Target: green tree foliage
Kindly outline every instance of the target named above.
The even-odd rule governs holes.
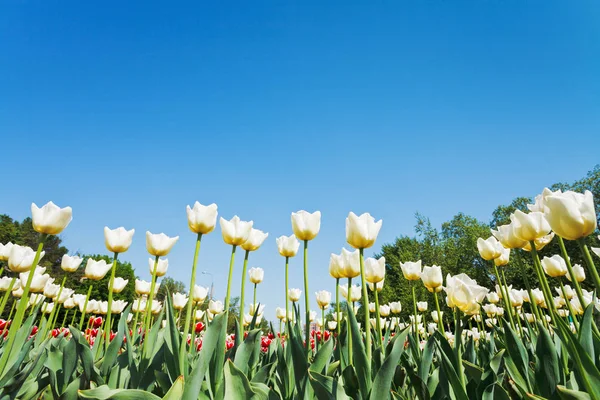
[[[163,301],[168,293],[173,294],[178,292],[182,293],[186,292],[186,287],[184,283],[180,281],[174,279],[170,277],[164,277],[160,283],[160,286],[156,297],[158,301]]]

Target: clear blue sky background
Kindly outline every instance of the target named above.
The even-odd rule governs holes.
[[[461,211],[486,221],[495,207],[520,195],[533,195],[554,182],[579,179],[597,163],[600,121],[600,4],[595,1],[470,1],[282,1],[161,3],[150,2],[26,1],[3,2],[0,13],[0,120],[2,180],[0,211],[19,219],[29,216],[30,203],[54,202],[74,208],[74,220],[62,236],[71,252],[104,253],[103,226],[136,228],[133,247],[122,258],[132,262],[141,278],[149,278],[144,232],[148,230],[182,237],[171,253],[169,275],[188,283],[195,236],[187,230],[185,206],[197,200],[205,204],[217,202],[221,216],[255,220],[255,227],[271,233],[264,246],[250,257],[250,266],[262,266],[267,275],[259,290],[259,300],[267,305],[269,318],[283,301],[283,258],[276,252],[275,237],[291,233],[290,213],[299,209],[322,210],[322,231],[310,245],[310,291],[335,288],[327,272],[329,253],[339,252],[345,243],[344,220],[348,212],[368,212],[384,221],[379,240],[370,253],[401,234],[413,235],[414,213],[420,211],[438,225]],[[229,253],[218,230],[204,239],[198,269],[213,272],[217,297],[224,296]],[[301,287],[301,256],[291,260],[291,285]],[[242,257],[238,252],[233,293],[238,294]],[[210,278],[199,276],[198,282],[210,286]]]

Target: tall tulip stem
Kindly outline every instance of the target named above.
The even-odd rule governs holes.
[[[245,302],[245,291],[246,273],[249,255],[250,251],[246,249],[243,265],[241,281],[241,292],[240,305],[239,318],[240,326],[241,340],[243,340],[244,334],[244,324]]]
[[[17,278],[13,277],[5,294],[3,297],[2,301],[0,304],[0,316],[3,315],[8,298],[11,293]]]
[[[352,297],[351,293],[352,281],[352,277],[348,277],[348,283],[347,310],[346,327],[348,346],[348,365],[353,365],[352,352],[352,336],[351,332],[349,314],[352,313],[354,314],[354,308],[352,300],[351,302]]]
[[[444,329],[442,319],[442,315],[440,311],[438,296],[436,291],[433,292],[438,318],[438,328],[441,334],[445,333],[444,332]]]
[[[377,336],[378,340],[377,347],[383,346],[382,345],[382,333],[380,321],[379,302],[378,296],[377,283],[375,283],[374,286],[375,309],[376,327],[378,338]]]
[[[576,239],[583,255],[584,261],[585,261],[595,286],[596,291],[600,291],[600,277],[594,263],[584,238]]]
[[[553,297],[547,280],[540,261],[534,241],[530,241],[531,251],[534,264],[542,290],[548,310],[553,321],[555,321],[556,317],[556,311]]]
[[[416,340],[417,338],[417,308],[416,301],[415,286],[414,281],[411,280],[410,283],[412,293],[413,305],[413,333],[415,337]]]
[[[286,318],[290,315],[289,312],[289,282],[288,278],[289,272],[289,257],[286,256],[285,259],[285,302]]]
[[[339,339],[341,330],[339,318],[340,309],[339,296],[339,278],[336,278],[336,318],[335,316],[336,325],[337,337],[339,341]]]
[[[198,256],[201,245],[202,233],[198,233],[196,241],[191,274],[189,289],[189,297],[186,306],[186,315],[184,327],[184,332],[181,347],[180,345],[179,353],[180,373],[186,376],[188,371],[185,367],[186,356],[186,343],[190,327],[190,321],[192,317],[193,299],[193,294],[196,281],[196,273]],[[192,342],[189,346],[193,346]]]
[[[366,338],[366,346],[367,360],[371,360],[372,349],[371,348],[371,338],[370,319],[369,304],[367,290],[367,284],[365,276],[364,265],[364,249],[359,249],[360,268],[362,288],[362,297],[363,307],[365,311],[365,317],[364,322]],[[349,291],[351,290],[349,287]]]
[[[577,317],[573,311],[573,309],[571,303],[568,298],[567,295],[565,288],[563,284],[562,279],[559,278],[559,283],[562,294],[568,309],[570,315],[571,315],[576,331],[579,331],[579,323],[577,319]],[[586,303],[581,303],[582,307]]]
[[[227,289],[226,294],[224,310],[226,314],[225,321],[227,321],[229,313],[230,295],[231,284],[233,272],[235,256],[236,249],[237,247],[236,245],[232,245],[232,250],[230,260]]]
[[[562,256],[565,261],[570,279],[573,284],[575,288],[576,293],[581,305],[585,304],[582,290],[580,285],[576,278],[571,262],[565,247],[563,238],[557,235],[556,236],[558,241]]]
[[[505,308],[506,312],[508,315],[510,324],[512,329],[516,329],[515,322],[514,323],[512,308],[510,303],[510,299],[509,295],[508,288],[502,280],[501,276],[496,265],[494,261],[491,261],[494,267],[495,277],[496,275],[496,280],[500,289]]]
[[[256,301],[257,288],[257,284],[255,282],[253,290],[253,300],[254,314],[258,314],[258,309]]]
[[[106,327],[105,331],[107,331],[108,335],[105,340],[105,352],[108,351],[108,347],[110,342],[110,336],[112,324],[112,305],[114,284],[118,255],[115,251],[112,265],[110,279],[109,283],[108,302],[107,304]]]
[[[147,350],[148,335],[147,334],[152,325],[152,305],[156,283],[157,277],[156,272],[158,265],[159,260],[159,256],[155,256],[155,260],[152,272],[152,276],[150,292],[148,296],[146,307],[146,312],[144,320],[144,328],[143,333],[144,337],[143,344],[143,355]]]
[[[306,347],[307,361],[310,357],[310,308],[309,304],[308,281],[308,259],[307,261],[308,253],[308,240],[304,240],[304,278],[305,300],[305,337]]]
[[[29,272],[27,281],[20,301],[18,305],[16,315],[10,327],[7,343],[3,347],[3,351],[0,360],[0,376],[3,376],[5,368],[12,351],[12,346],[16,338],[17,332],[19,329],[23,320],[25,311],[27,307],[29,298],[28,297],[35,270],[40,258],[43,247],[48,235],[44,234],[41,234],[39,244],[33,261],[31,270]]]
[[[94,285],[90,285],[88,289],[88,292],[85,299],[82,314],[80,320],[79,326],[79,330],[83,330],[83,324],[84,322],[87,309],[87,307],[93,286]]]

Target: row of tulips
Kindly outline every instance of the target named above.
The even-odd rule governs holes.
[[[0,397],[15,398],[219,398],[417,398],[421,399],[518,398],[600,398],[600,337],[595,310],[600,307],[595,295],[580,286],[589,275],[596,290],[600,287],[600,277],[584,239],[598,229],[592,194],[543,190],[527,213],[517,210],[511,217],[511,223],[493,229],[490,238],[479,238],[477,246],[482,259],[489,261],[496,290],[490,291],[465,274],[443,276],[442,266],[423,266],[421,261],[399,263],[400,268],[413,294],[410,317],[402,321],[400,301],[380,304],[379,295],[390,267],[384,258],[364,258],[364,250],[374,245],[383,221],[350,212],[346,221],[346,241],[353,249],[330,255],[329,273],[336,282],[336,295],[322,290],[315,293],[321,316],[309,309],[308,244],[319,234],[321,214],[302,211],[291,214],[292,235],[276,238],[278,251],[285,260],[282,290],[283,307],[275,308],[280,327],[265,334],[259,327],[265,307],[257,301],[257,285],[263,281],[264,271],[258,268],[247,269],[250,254],[259,249],[269,234],[254,228],[252,221],[219,219],[223,239],[231,248],[226,296],[223,302],[210,298],[208,289],[196,285],[196,273],[202,237],[216,230],[217,205],[187,207],[188,227],[197,236],[191,270],[190,293],[171,293],[163,303],[156,300],[160,278],[168,272],[167,256],[179,238],[146,232],[151,282],[133,281],[138,298],[130,305],[112,298],[130,283],[116,275],[116,261],[132,244],[135,230],[105,228],[105,245],[114,262],[87,260],[84,277],[98,282],[110,273],[107,302],[86,296],[59,284],[39,265],[47,236],[60,234],[72,219],[72,210],[49,203],[40,208],[32,204],[32,225],[42,238],[36,250],[16,244],[0,244],[0,258],[14,275],[0,279],[2,317],[10,295],[16,299],[6,319],[0,321],[0,330],[4,339],[0,348]],[[504,270],[512,254],[530,252],[539,287],[514,288],[506,284]],[[227,332],[235,257],[238,246],[244,251],[240,307],[233,332]],[[302,243],[304,264],[304,288],[289,288],[289,258],[297,256]],[[577,241],[586,266],[572,265],[563,240]],[[540,259],[538,252],[554,239],[558,241],[562,254]],[[65,255],[60,266],[66,272],[75,272],[84,260]],[[418,281],[431,293],[436,309],[429,312],[427,299],[416,299]],[[245,309],[246,275],[254,286],[252,303]],[[69,324],[65,313],[62,323],[56,321],[60,307],[73,311]],[[440,295],[452,312],[451,318],[440,310]],[[547,276],[558,281],[554,297]]]

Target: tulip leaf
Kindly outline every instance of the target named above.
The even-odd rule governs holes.
[[[335,400],[338,399],[344,400],[349,398],[344,391],[340,376],[337,380],[331,377],[326,376],[314,371],[309,371],[309,377],[310,383],[315,393],[316,398],[320,400],[325,399]]]
[[[525,348],[522,342],[518,337],[514,330],[510,327],[508,323],[505,323],[505,331],[506,349],[518,371],[523,378],[525,382],[527,392],[533,392],[533,391],[529,377],[529,359]]]
[[[372,390],[370,394],[370,399],[375,400],[387,398],[390,392],[393,378],[403,352],[404,352],[404,347],[409,330],[407,327],[404,331],[394,337],[390,343],[393,345],[392,349],[389,355],[385,359],[374,380]]]
[[[159,400],[160,397],[146,391],[135,389],[110,389],[106,384],[93,389],[79,391],[79,397],[86,399],[103,400],[113,399],[114,400],[125,400],[129,399],[134,400]]]
[[[181,376],[176,379],[174,383],[169,390],[165,395],[162,400],[179,400],[182,398],[184,389],[184,378],[185,377]]]
[[[591,359],[591,360],[595,360],[595,356],[592,325],[593,321],[593,303],[587,306],[580,324],[579,335],[579,341],[581,346]]]
[[[252,385],[246,376],[235,365],[230,359],[225,363],[224,372],[225,385],[224,398],[227,399],[245,399],[268,400],[268,387],[266,393],[263,387],[258,384]]]
[[[562,400],[590,400],[591,398],[589,394],[587,393],[575,390],[572,390],[558,384],[557,389],[558,396]]]
[[[167,294],[165,298],[166,323],[166,327],[164,330],[166,349],[165,354],[165,363],[167,371],[171,381],[175,381],[183,371],[180,371],[179,360],[179,353],[181,333],[180,333],[176,323],[173,308],[171,295]]]
[[[350,305],[347,304],[347,312],[350,328],[350,332],[352,336],[353,354],[354,357],[353,364],[355,368],[361,394],[364,399],[368,397],[371,390],[372,379],[371,374],[371,361],[367,358],[361,332],[358,326],[354,313]]]
[[[319,350],[316,355],[312,363],[309,368],[310,372],[311,371],[322,373],[327,363],[330,361],[333,350],[333,339],[325,342],[323,346]]]
[[[130,304],[123,313],[120,318],[116,335],[110,343],[107,350],[103,360],[101,370],[101,374],[108,379],[108,375],[116,361],[118,354],[119,350],[121,349],[125,332],[125,326],[131,305]],[[110,332],[107,332],[107,335],[110,336]]]
[[[560,378],[559,361],[554,343],[548,332],[542,324],[538,322],[538,329],[539,333],[536,345],[535,377],[538,384],[538,393],[547,398],[552,398]]]
[[[249,370],[251,371],[253,367],[258,360],[258,356],[260,352],[261,340],[261,336],[262,332],[258,329],[249,332],[247,337],[237,349],[235,353],[234,363],[244,374],[248,375]]]

